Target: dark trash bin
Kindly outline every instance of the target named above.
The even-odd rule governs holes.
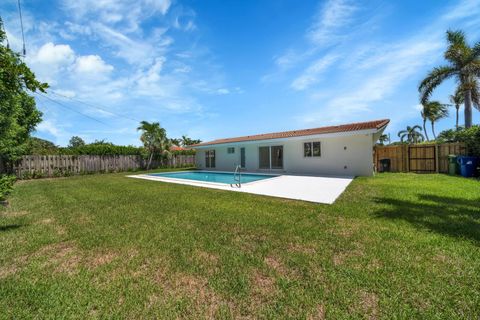
[[[478,163],[478,158],[474,157],[464,156],[459,156],[457,159],[458,164],[459,162],[460,168],[460,174],[464,177],[472,177],[476,174],[476,170]]]
[[[378,162],[380,163],[379,172],[390,172],[391,168],[391,159],[382,159]]]
[[[451,175],[456,175],[460,173],[460,167],[458,161],[457,163],[457,158],[459,158],[455,155],[448,155],[448,174]]]

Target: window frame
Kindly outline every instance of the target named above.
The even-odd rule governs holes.
[[[227,147],[227,154],[235,154],[235,147]]]
[[[212,150],[206,150],[205,153],[205,167],[208,168],[216,168],[216,154],[215,149],[210,149]],[[213,162],[212,160],[213,158]]]
[[[258,166],[259,170],[284,170],[285,166],[285,164],[284,145],[269,145],[265,146],[258,146]],[[281,152],[281,167],[273,167],[272,164],[273,148],[280,148]],[[261,166],[260,155],[260,151],[263,147],[268,149],[268,167],[263,167]]]
[[[306,158],[318,158],[322,157],[322,150],[321,152],[322,146],[321,141],[306,141],[308,142],[303,142],[303,157]],[[316,144],[318,144],[318,154],[315,154],[315,149],[317,149],[313,146]],[[307,155],[306,148],[307,144],[309,147],[309,152]]]

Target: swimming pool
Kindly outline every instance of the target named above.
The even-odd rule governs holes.
[[[222,172],[200,171],[183,171],[181,172],[155,173],[149,175],[151,176],[180,179],[200,181],[217,183],[228,184],[235,184],[234,176],[234,172]],[[241,184],[277,177],[275,175],[255,174],[243,173],[241,175]]]

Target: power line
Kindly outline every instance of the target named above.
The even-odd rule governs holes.
[[[100,123],[105,125],[111,127],[110,125],[102,121],[83,113],[75,109],[69,107],[59,102],[44,94],[34,91],[34,93],[41,97],[45,98],[58,105],[69,110],[77,113],[83,116]]]
[[[95,105],[87,102],[64,95],[60,94],[59,93],[52,90],[49,90],[50,93],[52,93],[57,96],[68,99],[72,101],[76,101],[77,102],[93,108],[96,109],[100,110],[104,112],[109,113],[115,116],[137,122],[137,123],[141,121],[140,120],[127,116],[120,114],[118,114],[106,109],[106,107],[100,107],[99,105]]]
[[[25,42],[24,31],[23,22],[22,13],[21,9],[20,0],[17,0],[19,13],[21,28],[22,37],[23,45],[23,51],[22,51],[24,58],[26,55],[26,49]]]

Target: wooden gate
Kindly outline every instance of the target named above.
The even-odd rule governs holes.
[[[435,145],[411,145],[408,149],[408,153],[409,169],[411,172],[424,173],[432,173],[437,171],[436,168],[437,159],[436,154],[436,149]]]
[[[407,172],[411,171],[421,173],[431,173],[435,172],[448,173],[448,155],[467,155],[467,149],[464,143],[458,142],[453,143],[431,144],[426,144],[406,145],[408,144],[385,146],[375,146],[374,151],[374,163],[376,168],[380,168],[380,161],[384,159],[391,159],[391,172]]]

